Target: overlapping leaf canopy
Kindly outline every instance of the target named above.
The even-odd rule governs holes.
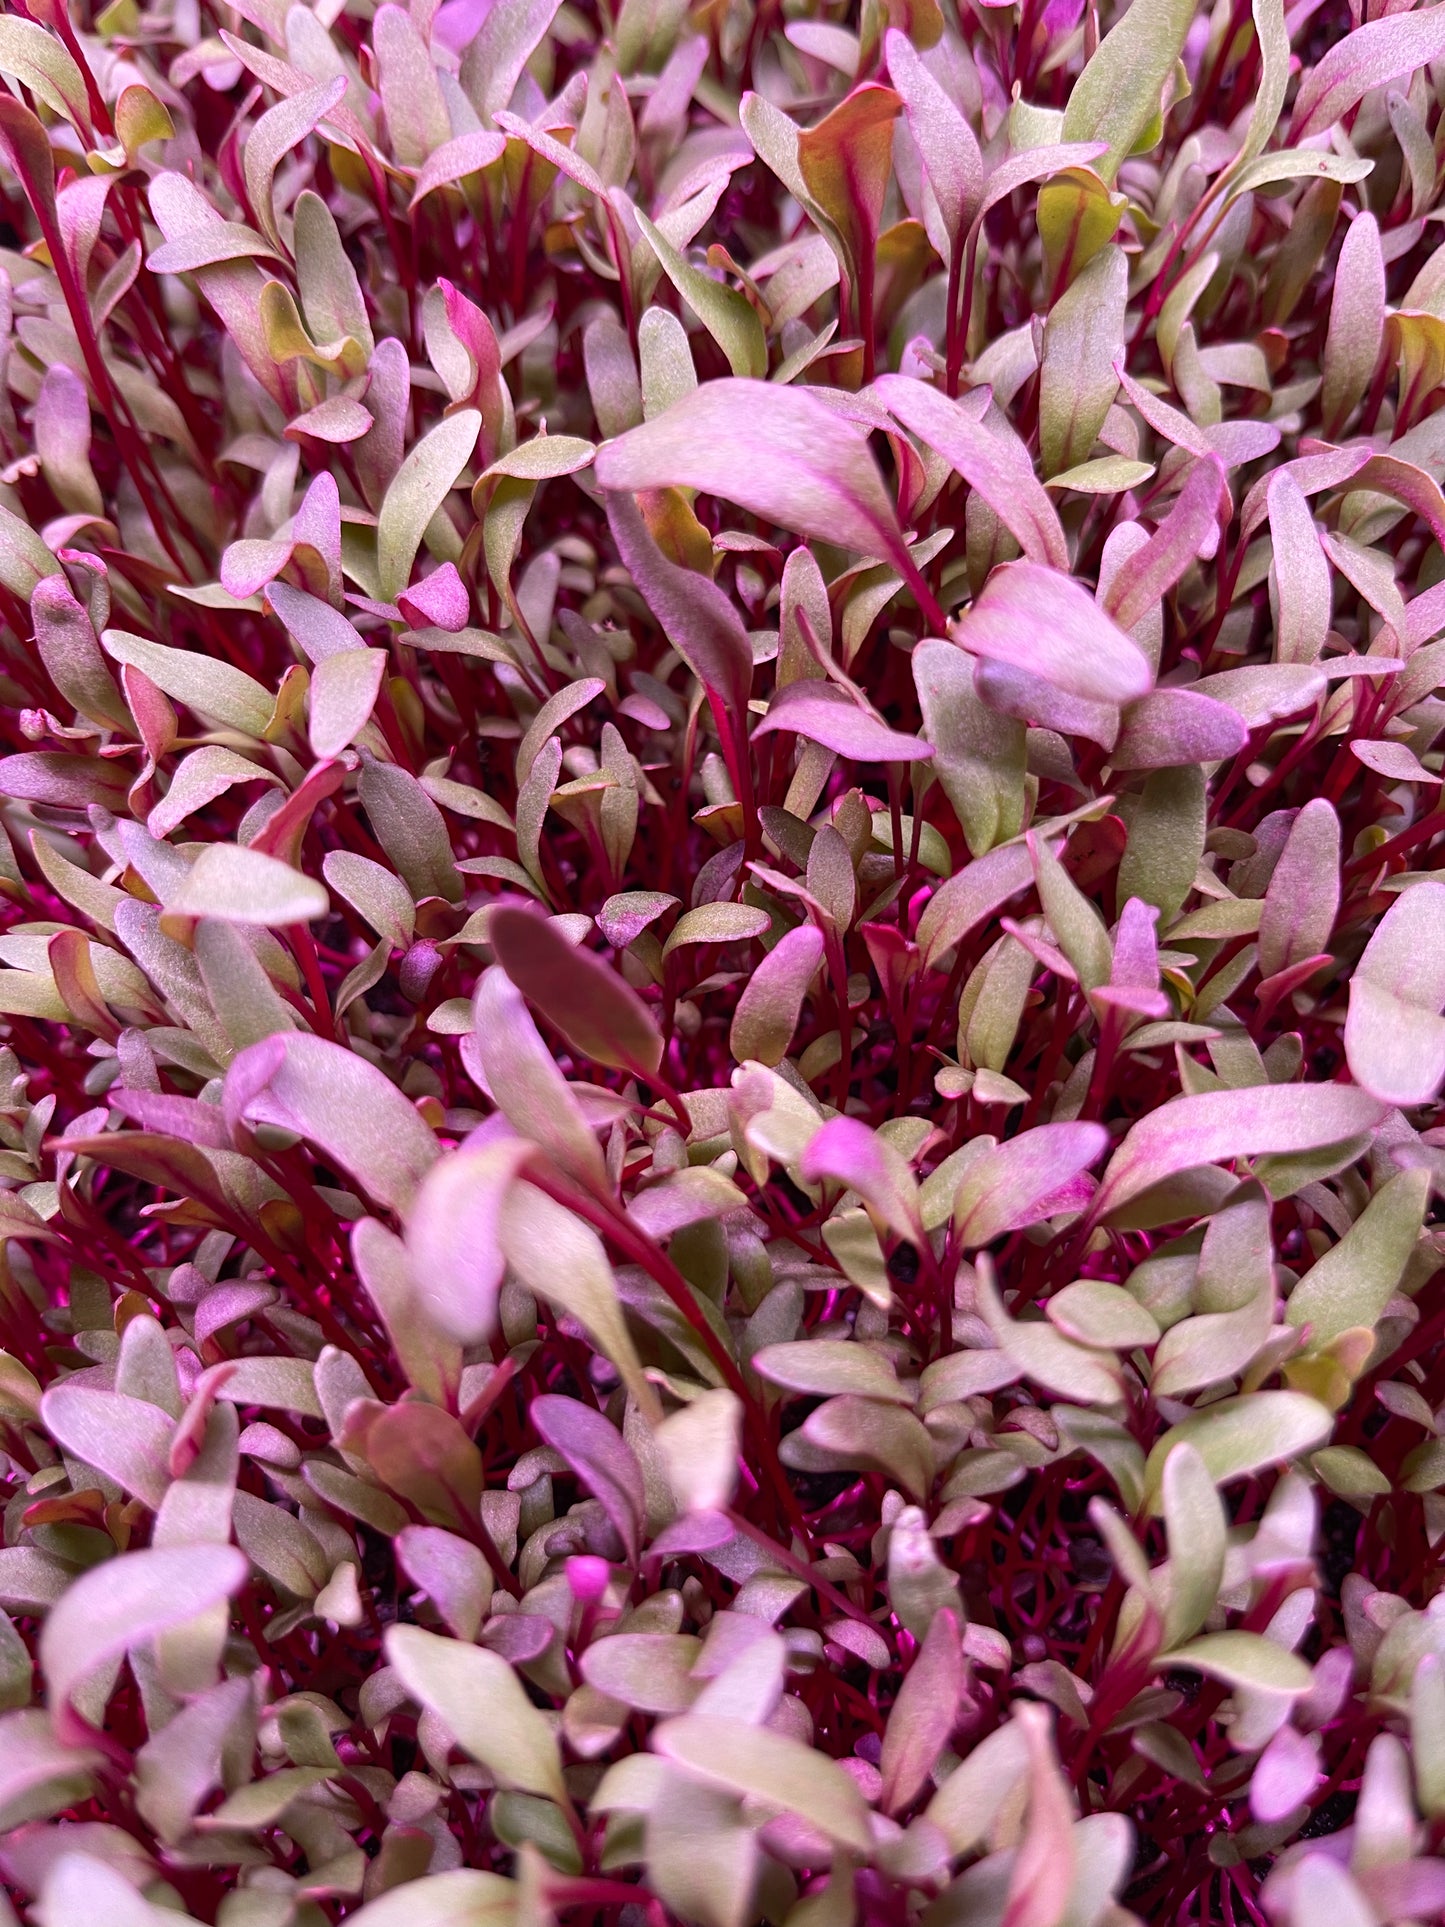
[[[0,14],[0,1145],[0,1879],[29,1919],[141,1927],[507,1927],[613,1917],[701,1927],[1126,1927],[1129,1921],[1410,1922],[1445,1910],[1445,1642],[1434,1573],[1445,1517],[1440,1094],[1444,1085],[1445,253],[1439,234],[1445,7],[963,0],[778,8],[764,0],[58,3]]]

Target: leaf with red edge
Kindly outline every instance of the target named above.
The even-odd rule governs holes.
[[[601,447],[594,466],[599,484],[611,491],[687,487],[734,501],[767,522],[886,561],[908,576],[916,576],[891,501],[865,440],[860,431],[804,388],[742,378],[723,378],[702,384],[662,413]]]
[[[589,949],[569,943],[554,923],[536,912],[501,905],[488,919],[488,942],[512,981],[577,1050],[597,1063],[646,1075],[658,1070],[663,1051],[663,1039],[646,1004],[615,970]]]
[[[880,1800],[888,1813],[897,1813],[909,1806],[925,1785],[935,1763],[944,1750],[957,1717],[963,1684],[963,1666],[957,1615],[953,1611],[945,1607],[936,1613],[890,1712],[879,1764],[884,1778]]]
[[[736,611],[723,592],[705,578],[667,559],[653,540],[635,502],[626,494],[613,492],[608,501],[608,521],[625,567],[675,648],[706,689],[720,727],[735,737],[743,729],[753,673],[753,651]],[[623,446],[624,438],[600,451],[603,458]],[[607,487],[608,467],[598,476]],[[621,482],[609,485],[619,490],[632,484]]]
[[[1098,1222],[1153,1186],[1184,1171],[1226,1159],[1311,1151],[1370,1131],[1382,1121],[1389,1106],[1365,1091],[1341,1083],[1310,1086],[1285,1085],[1215,1091],[1179,1098],[1151,1112],[1135,1123],[1111,1160],[1093,1206],[1091,1218]]]
[[[1128,558],[1113,577],[1101,602],[1108,613],[1124,630],[1132,630],[1167,595],[1197,558],[1207,560],[1215,554],[1219,540],[1219,505],[1225,494],[1223,466],[1216,457],[1194,463],[1171,509],[1145,545]]]
[[[647,1511],[644,1477],[635,1457],[614,1426],[595,1409],[574,1398],[549,1394],[533,1399],[529,1408],[531,1419],[543,1439],[562,1454],[584,1485],[601,1504],[616,1528],[629,1561],[637,1557]]]
[[[803,736],[857,762],[923,761],[932,754],[930,745],[920,739],[892,729],[834,684],[810,680],[787,685],[775,695],[762,721],[754,728],[754,738],[780,730]]]
[[[954,1217],[961,1243],[970,1247],[984,1246],[1003,1233],[1036,1221],[1052,1198],[1106,1151],[1109,1136],[1102,1126],[1085,1122],[1065,1122],[1040,1126],[985,1152],[968,1166],[955,1197]]]
[[[951,627],[955,640],[972,654],[1036,676],[1066,695],[1101,704],[1123,704],[1145,694],[1153,680],[1146,657],[1135,643],[1072,577],[1030,561],[1012,562],[994,571],[978,598]]]
[[[977,418],[977,410],[958,403],[921,381],[887,373],[873,383],[873,392],[896,419],[935,449],[994,510],[1032,561],[1066,571],[1069,566],[1068,550],[1056,507],[1036,476],[1027,449],[1005,418],[987,426]]]
[[[798,166],[812,198],[832,222],[847,245],[856,276],[870,276],[891,169],[894,123],[903,105],[898,93],[873,81],[856,87],[812,128],[798,135],[797,152]]]

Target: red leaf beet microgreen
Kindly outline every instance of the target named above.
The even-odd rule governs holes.
[[[1436,1198],[1445,1180],[1445,250],[1439,243],[1445,7],[965,0],[603,8],[592,0],[170,7],[157,0],[25,0],[0,28],[0,1924],[243,1927],[1312,1927],[1445,1916],[1445,1239]]]

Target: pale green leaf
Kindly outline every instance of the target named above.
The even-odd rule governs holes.
[[[376,532],[378,581],[382,599],[390,601],[407,585],[416,552],[431,521],[462,474],[473,453],[483,422],[479,411],[468,408],[443,419],[411,449],[390,482],[379,513]]]
[[[441,1720],[465,1751],[491,1771],[502,1785],[564,1803],[566,1798],[556,1737],[507,1661],[489,1649],[433,1634],[411,1625],[393,1625],[386,1634],[385,1655],[411,1695]]]

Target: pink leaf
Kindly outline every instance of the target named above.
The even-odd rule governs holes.
[[[920,739],[894,730],[857,704],[838,685],[813,680],[788,684],[775,695],[766,714],[754,730],[754,739],[780,729],[815,741],[843,756],[859,762],[890,762],[924,760],[932,755],[931,747]]]
[[[51,1439],[76,1459],[113,1479],[153,1511],[160,1509],[170,1482],[168,1455],[176,1428],[174,1420],[158,1406],[146,1400],[92,1386],[61,1382],[43,1396],[40,1416]]]
[[[357,1054],[306,1032],[272,1036],[238,1053],[226,1074],[223,1102],[227,1121],[233,1128],[244,1119],[276,1125],[309,1139],[326,1157],[387,1208],[404,1209],[438,1154],[437,1139],[411,1103],[379,1069]]]
[[[481,412],[484,421],[478,456],[483,467],[497,456],[509,409],[502,378],[500,345],[487,314],[444,277],[438,283],[443,295],[448,323],[472,360],[475,381],[470,395],[461,399]]]
[[[1153,683],[1149,665],[1138,646],[1072,577],[1024,560],[995,569],[977,600],[953,625],[954,638],[971,653],[1036,675],[1066,694],[1094,703],[1121,704],[1143,695]]]
[[[143,1645],[226,1600],[246,1583],[249,1569],[245,1555],[230,1545],[191,1544],[132,1551],[90,1569],[72,1582],[46,1618],[40,1638],[40,1657],[52,1701],[64,1722],[70,1696],[87,1676],[126,1650]]]
[[[1275,657],[1280,663],[1313,663],[1321,657],[1328,634],[1333,591],[1329,564],[1320,545],[1318,530],[1304,493],[1288,466],[1277,471],[1268,483],[1267,500],[1277,606]]]
[[[1297,814],[1269,882],[1259,928],[1259,971],[1265,979],[1321,953],[1330,939],[1340,899],[1341,828],[1334,806],[1325,797],[1312,797]]]
[[[0,794],[18,800],[83,811],[92,804],[120,810],[128,784],[125,772],[115,764],[80,755],[38,751],[34,752],[12,752],[0,759]]]
[[[418,1291],[440,1327],[469,1345],[484,1342],[494,1329],[497,1297],[506,1268],[499,1237],[500,1216],[509,1185],[532,1153],[532,1147],[521,1139],[508,1137],[476,1148],[465,1148],[437,1160],[422,1180],[408,1214],[405,1241]]]
[[[899,1813],[917,1797],[948,1741],[957,1717],[964,1676],[957,1615],[946,1607],[937,1611],[889,1714],[880,1761],[882,1780],[881,1804],[888,1813]]]
[[[446,141],[429,155],[419,172],[410,205],[413,210],[425,196],[444,186],[450,185],[482,171],[500,159],[506,147],[505,137],[497,132],[480,130]]]
[[[1056,508],[1036,476],[1027,449],[1007,421],[999,415],[997,430],[979,421],[967,409],[923,381],[887,373],[874,382],[872,391],[897,420],[936,450],[993,509],[1032,561],[1066,571],[1070,566],[1067,546]]]
[[[1404,742],[1371,739],[1353,739],[1348,746],[1351,754],[1368,769],[1392,782],[1438,785],[1443,781],[1441,775],[1428,769]]]
[[[1389,1108],[1366,1091],[1342,1084],[1265,1086],[1211,1092],[1178,1098],[1141,1118],[1129,1132],[1108,1166],[1091,1215],[1098,1222],[1149,1188],[1181,1172],[1227,1159],[1313,1150],[1375,1130]]]
[[[983,1153],[967,1169],[955,1200],[955,1217],[961,1242],[970,1248],[986,1245],[1004,1232],[1038,1221],[1039,1207],[1096,1161],[1108,1147],[1108,1134],[1101,1125],[1084,1122],[1065,1122],[1038,1127]]]
[[[981,198],[984,175],[982,158],[975,135],[964,116],[924,62],[906,34],[891,28],[885,39],[890,78],[902,98],[910,130],[917,145],[949,237],[955,247],[960,244],[962,228]]]
[[[944,953],[955,946],[1012,897],[1035,883],[1032,856],[1023,841],[996,848],[952,875],[931,898],[919,921],[917,936],[925,964],[930,966]]]
[[[1157,992],[1160,980],[1157,934],[1158,912],[1156,907],[1132,896],[1124,905],[1113,940],[1113,962],[1109,983],[1114,987]]]
[[[548,1394],[532,1399],[528,1414],[544,1441],[558,1450],[608,1514],[622,1541],[628,1558],[635,1561],[647,1512],[646,1495],[642,1472],[634,1455],[614,1426],[598,1411],[574,1398]]]
[[[1009,155],[988,174],[982,199],[974,217],[974,230],[978,231],[984,218],[993,207],[1022,187],[1072,168],[1085,168],[1108,150],[1108,142],[1088,140],[1028,147]]]
[[[863,436],[824,402],[800,387],[736,377],[707,381],[654,418],[600,448],[594,466],[599,483],[610,491],[689,487],[734,501],[766,522],[891,563],[920,596],[930,620],[942,620],[903,541],[892,504]]]
[[[667,559],[654,542],[633,499],[616,492],[608,500],[608,520],[624,564],[676,650],[707,691],[722,729],[741,731],[753,674],[753,650],[732,603],[710,580]],[[599,465],[610,449],[603,448]]]
[[[1132,630],[1173,588],[1196,559],[1213,557],[1219,542],[1219,505],[1226,496],[1223,469],[1217,458],[1195,462],[1167,516],[1144,545],[1125,561],[1114,576],[1102,601],[1105,608],[1123,630]]]
[[[1241,716],[1225,703],[1184,688],[1156,688],[1124,710],[1120,734],[1109,758],[1114,767],[1122,770],[1158,768],[1223,761],[1237,754],[1249,738]]]
[[[518,1135],[543,1148],[564,1169],[595,1189],[606,1185],[606,1173],[600,1149],[575,1094],[540,1035],[523,998],[501,966],[485,971],[474,995],[474,1031],[462,1047],[463,1061]]]
[[[1024,1727],[1030,1762],[1028,1817],[1022,1840],[1014,1858],[1001,1927],[1054,1927],[1062,1920],[1074,1876],[1076,1855],[1073,1807],[1055,1756],[1050,1733],[1050,1716],[1043,1706],[1026,1701],[1015,1704],[1012,1717]]]
[[[234,1146],[221,1112],[215,1105],[179,1096],[113,1087],[107,1096],[111,1108],[148,1131],[154,1131],[211,1149],[234,1151]]]
[[[1369,92],[1409,76],[1419,68],[1445,57],[1445,13],[1435,6],[1424,6],[1413,12],[1398,13],[1368,22],[1336,43],[1302,81],[1297,94],[1289,140],[1293,145],[1334,126]]]
[[[412,628],[436,627],[450,633],[458,633],[467,626],[470,610],[469,595],[453,563],[447,561],[427,577],[399,594],[398,609]]]
[[[976,695],[991,709],[1033,727],[1052,730],[1064,736],[1082,736],[1110,751],[1119,737],[1120,711],[1116,705],[1088,700],[1060,689],[1039,675],[1000,660],[984,660],[977,663],[974,681]]]
[[[823,955],[824,941],[821,931],[810,922],[786,933],[751,974],[739,998],[731,1024],[730,1047],[737,1062],[757,1061],[773,1067],[787,1054],[806,994]]]
[[[838,1115],[813,1134],[800,1159],[801,1173],[810,1184],[828,1178],[854,1189],[871,1211],[897,1235],[918,1244],[921,1240],[916,1181],[901,1153],[857,1119]]]
[[[1352,1075],[1382,1102],[1403,1107],[1430,1101],[1445,1077],[1445,936],[1445,884],[1429,881],[1411,886],[1396,900],[1366,945],[1351,983],[1344,1046]]]
[[[1322,1779],[1318,1735],[1304,1736],[1294,1726],[1286,1725],[1279,1730],[1256,1762],[1250,1781],[1250,1808],[1255,1818],[1264,1825],[1280,1822],[1297,1807],[1302,1807]]]

